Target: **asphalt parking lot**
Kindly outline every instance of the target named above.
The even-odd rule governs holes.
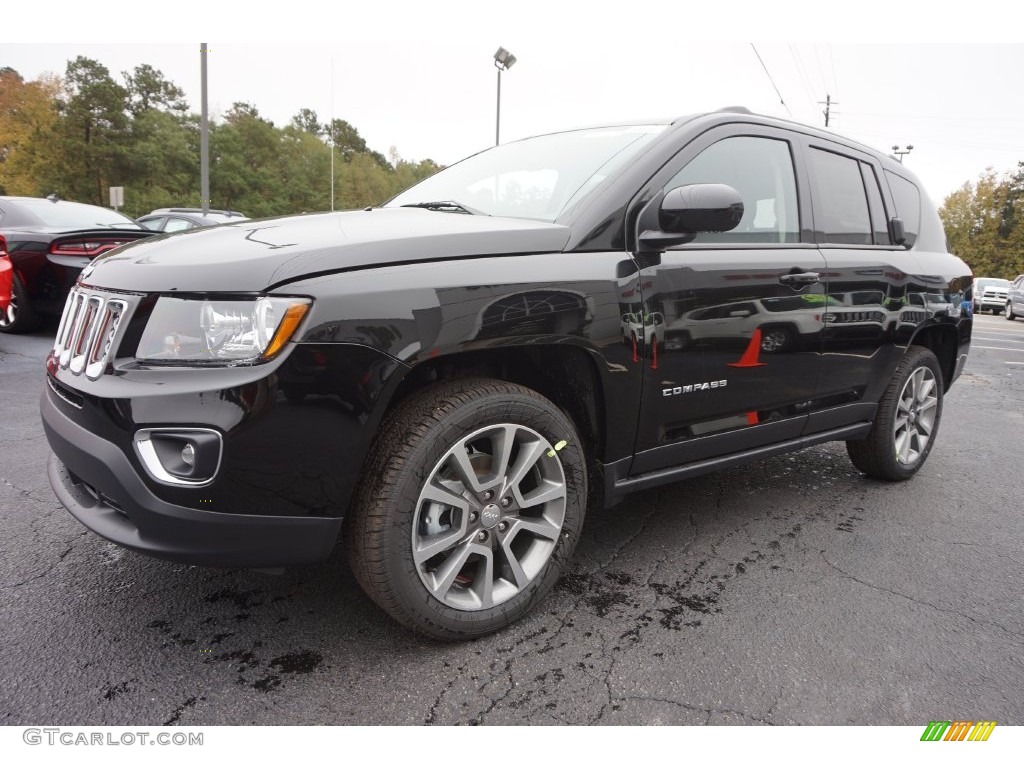
[[[938,718],[1024,723],[1024,513],[1024,322],[978,315],[969,365],[947,397],[938,441],[923,471],[909,483],[886,484],[865,479],[848,462],[843,444],[831,444],[643,493],[588,519],[572,569],[536,613],[496,637],[455,645],[420,640],[396,625],[361,594],[340,553],[322,565],[289,571],[282,576],[178,566],[123,551],[83,529],[57,502],[44,475],[48,449],[37,414],[51,329],[28,336],[0,335],[0,612],[0,724],[219,724],[925,724]]]

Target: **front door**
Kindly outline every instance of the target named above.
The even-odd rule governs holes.
[[[700,234],[692,242],[657,253],[636,253],[644,288],[644,315],[660,319],[644,329],[645,380],[633,475],[800,437],[820,373],[823,318],[826,307],[824,258],[801,227],[801,193],[796,182],[798,155],[784,132],[748,125],[716,128],[683,151],[666,174],[665,191],[687,184],[722,183],[734,187],[744,201],[744,214],[739,224],[729,232]],[[640,228],[651,211],[640,214]]]

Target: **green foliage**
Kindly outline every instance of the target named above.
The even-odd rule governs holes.
[[[121,74],[119,83],[100,62],[81,56],[68,62],[64,77],[27,82],[14,69],[0,66],[0,194],[40,196],[55,192],[67,199],[107,206],[109,186],[125,186],[125,214],[138,217],[157,207],[200,206],[199,117],[190,111],[182,90],[151,65],[143,64]],[[256,105],[237,101],[210,129],[211,207],[236,209],[254,218],[331,209],[331,152],[334,141],[334,209],[355,209],[381,203],[440,168],[432,161],[405,161],[392,148],[389,159],[369,147],[354,126],[340,118],[324,124],[313,109],[299,109],[289,125],[279,128],[260,115]]]
[[[963,258],[971,267],[975,275],[1011,279],[1024,272],[1024,163],[1018,163],[1017,171],[999,176],[989,168],[974,184],[967,183],[946,198],[939,210],[952,251]]]

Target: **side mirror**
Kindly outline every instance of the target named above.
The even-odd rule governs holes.
[[[906,244],[906,239],[904,225],[900,217],[892,217],[890,220],[890,236],[893,243],[902,246]]]
[[[678,233],[723,232],[731,230],[739,224],[744,212],[744,205],[738,192],[730,186],[722,184],[694,184],[674,188],[664,195],[659,211],[659,225],[663,232]]]

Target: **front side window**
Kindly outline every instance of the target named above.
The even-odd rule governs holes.
[[[726,233],[699,233],[693,243],[727,242],[748,243],[797,243],[800,239],[796,184],[792,158],[788,141],[767,138],[743,136],[724,139],[710,146],[688,163],[666,186],[666,192],[678,186],[703,183],[716,183],[730,185],[741,195],[745,212],[738,226]]]
[[[871,245],[873,238],[867,198],[859,163],[854,159],[827,151],[811,148],[809,158],[814,204],[815,227],[825,243]]]

